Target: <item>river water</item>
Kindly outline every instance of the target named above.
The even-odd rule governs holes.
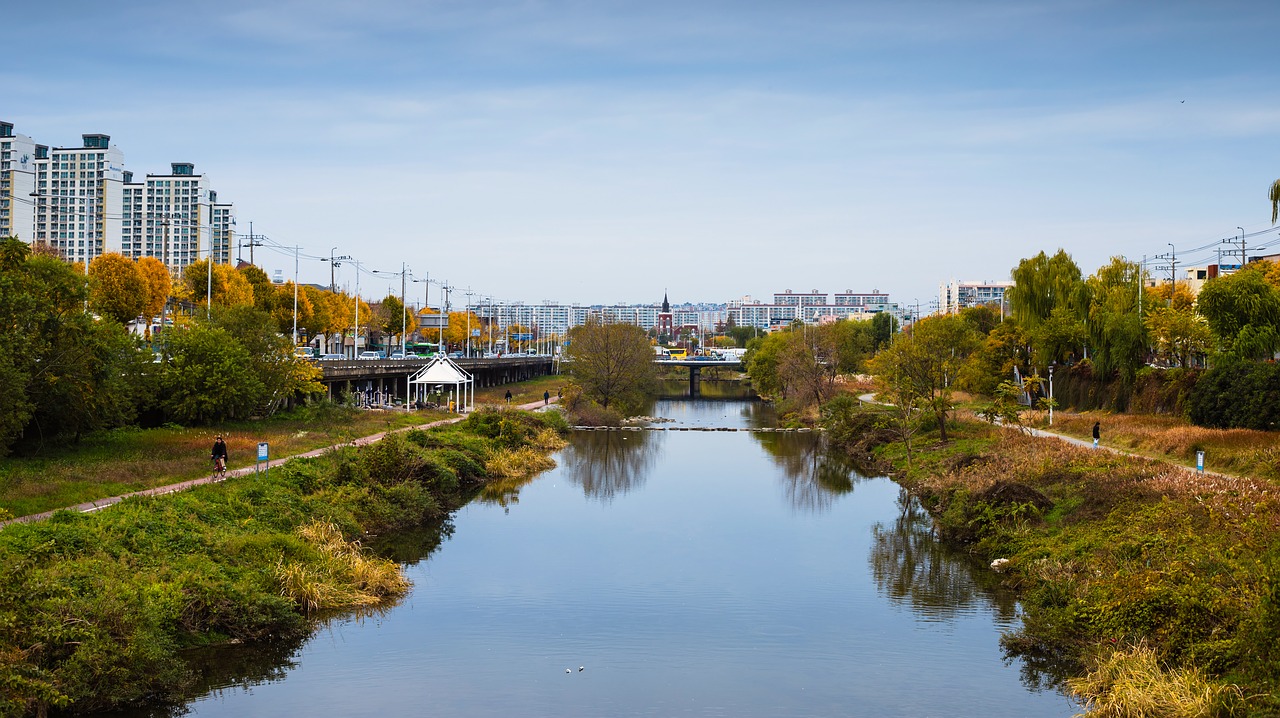
[[[557,459],[560,466],[521,486],[498,487],[457,513],[449,535],[407,536],[386,547],[404,558],[415,589],[399,603],[376,614],[332,619],[305,644],[230,655],[245,668],[186,709],[196,716],[957,716],[1071,716],[1077,708],[1024,664],[1003,658],[998,635],[1016,624],[1016,603],[984,570],[934,542],[926,515],[888,479],[863,477],[822,451],[820,434],[669,431],[655,432],[578,432]],[[771,426],[768,406],[755,401],[663,400],[653,413],[676,420],[664,428]]]

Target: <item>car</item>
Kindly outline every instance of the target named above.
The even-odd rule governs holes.
[[[362,352],[361,352],[357,358],[363,360],[367,360],[374,359],[372,360],[384,359],[387,357],[383,351],[367,350]]]
[[[319,357],[320,360],[325,361],[340,360],[345,359],[345,355],[338,353],[327,353],[329,354],[324,354]]]
[[[463,358],[463,353],[460,351],[456,351],[449,353],[448,357],[455,359],[459,359]]]

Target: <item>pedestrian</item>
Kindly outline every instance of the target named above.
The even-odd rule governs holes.
[[[228,453],[227,446],[222,435],[217,435],[211,453],[211,458],[214,463],[214,470],[215,474],[225,475],[226,464],[228,457]]]
[[[549,404],[549,400],[550,396],[549,391],[544,391],[544,406]]]
[[[505,404],[510,405],[512,398],[512,392],[508,389],[505,394]]]
[[[1100,437],[1100,422],[1095,422],[1092,429],[1093,447],[1095,450],[1098,446]]]

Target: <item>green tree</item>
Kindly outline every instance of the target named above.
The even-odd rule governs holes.
[[[947,441],[946,422],[954,407],[953,386],[969,355],[978,347],[980,337],[968,322],[956,315],[930,317],[914,323],[910,334],[902,335],[872,360],[872,369],[881,383],[900,401],[933,413],[939,427],[941,441]]]
[[[1269,199],[1272,205],[1272,220],[1273,226],[1277,221],[1277,219],[1280,214],[1280,179],[1277,179],[1272,185],[1269,192]]]
[[[284,402],[297,395],[322,392],[324,387],[318,382],[322,371],[313,364],[296,356],[291,336],[282,335],[275,319],[265,312],[246,306],[215,308],[210,325],[227,331],[249,354],[247,365],[261,391],[255,398],[257,403],[253,407],[255,414],[270,415],[280,408]]]
[[[83,310],[88,291],[85,278],[65,263],[50,256],[33,256],[25,243],[15,239],[0,240],[0,341],[5,348],[0,357],[0,454],[6,453],[18,440],[33,445],[63,436],[78,437],[86,432],[131,422],[144,377],[142,356],[136,342],[120,325],[110,321],[96,321]]]
[[[1222,350],[1242,358],[1259,359],[1270,358],[1280,345],[1280,292],[1266,281],[1262,272],[1251,267],[1234,274],[1209,280],[1201,290],[1197,305],[1200,312],[1206,319]]]
[[[210,326],[193,326],[179,329],[170,333],[168,347],[171,357],[163,372],[164,407],[168,415],[185,424],[200,424],[226,420],[248,418],[263,401],[266,389],[251,367],[252,355],[228,330]]]
[[[1043,322],[1048,320],[1055,308],[1063,308],[1080,319],[1084,319],[1088,304],[1085,285],[1079,267],[1064,250],[1060,250],[1050,258],[1042,251],[1034,257],[1022,260],[1012,273],[1015,286],[1009,288],[1006,293],[1013,315],[1019,319],[1028,331],[1033,331]]]
[[[1089,312],[1087,324],[1096,373],[1101,377],[1117,376],[1124,387],[1132,385],[1138,369],[1143,364],[1147,348],[1146,330],[1138,311],[1138,300],[1141,275],[1140,265],[1114,256],[1109,262],[1088,279]]]
[[[996,325],[983,339],[977,350],[972,353],[960,371],[960,387],[970,392],[993,397],[1002,381],[1012,380],[1015,367],[1025,374],[1030,373],[1031,363],[1030,341],[1026,333],[1015,320],[1007,320]]]
[[[617,323],[605,323],[593,317],[587,323],[570,329],[565,359],[576,382],[581,386],[585,396],[603,408],[629,412],[638,410],[651,391],[655,375],[654,355],[643,329],[634,325]]]
[[[378,312],[379,329],[388,336],[398,336],[402,334],[406,336],[416,330],[417,322],[413,312],[402,304],[398,296],[388,295],[381,303]],[[477,330],[481,328],[477,317],[473,316],[472,328]]]
[[[872,327],[873,351],[878,351],[883,347],[888,345],[898,328],[898,323],[896,318],[887,312],[879,312],[872,316],[871,323]]]

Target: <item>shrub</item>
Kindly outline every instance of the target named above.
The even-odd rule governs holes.
[[[1224,357],[1211,369],[1205,373],[1189,395],[1189,417],[1196,425],[1220,428],[1245,428],[1271,431],[1280,428],[1280,364],[1252,362]]]

